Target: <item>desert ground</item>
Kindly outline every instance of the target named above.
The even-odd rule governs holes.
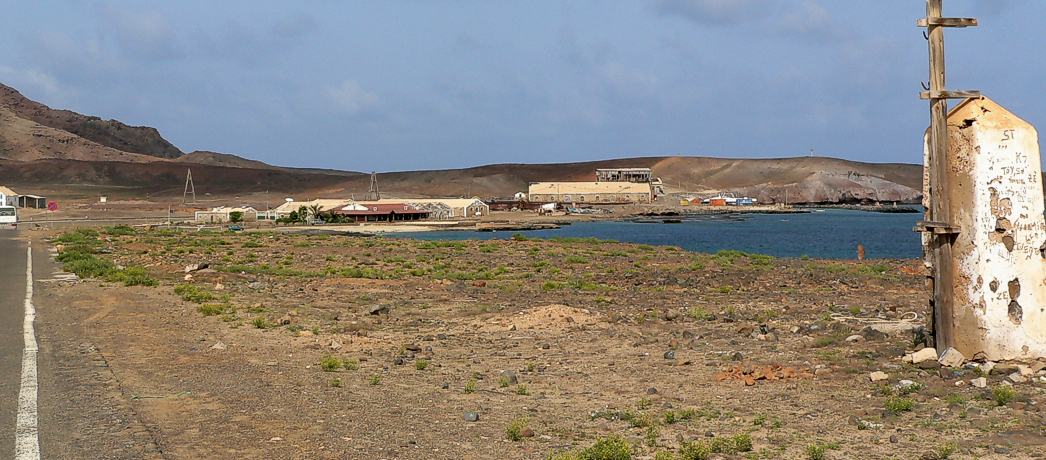
[[[922,266],[913,260],[846,261],[787,259],[729,251],[711,254],[593,239],[536,241],[521,235],[497,241],[432,242],[381,237],[313,236],[257,232],[214,232],[120,226],[67,231],[21,230],[26,237],[53,245],[59,264],[79,275],[51,282],[43,289],[45,332],[69,343],[61,361],[88,394],[94,389],[123,415],[110,433],[122,442],[107,458],[219,459],[408,458],[444,459],[647,458],[1041,458],[1046,447],[1044,363],[965,363],[945,369],[933,359],[912,365],[903,358],[922,348],[926,303]],[[84,429],[78,442],[87,447],[103,442]],[[978,389],[972,382],[983,375],[986,386]]]

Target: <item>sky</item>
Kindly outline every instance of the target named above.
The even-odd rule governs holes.
[[[827,0],[474,0],[124,1],[39,0],[7,4],[0,18],[0,81],[49,106],[156,129],[183,152],[208,149],[284,166],[386,171],[460,168],[496,163],[550,163],[651,156],[704,156],[734,158],[778,158],[815,155],[870,162],[922,163],[922,136],[929,119],[928,102],[919,100],[920,82],[928,79],[927,45],[915,20],[926,16],[922,0],[831,1]],[[1034,125],[1046,127],[1046,58],[1046,0],[944,0],[945,17],[978,17],[980,27],[945,30],[949,90],[979,90]]]

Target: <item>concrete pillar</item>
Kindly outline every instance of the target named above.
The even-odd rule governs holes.
[[[1046,357],[1046,225],[1040,156],[1036,129],[988,98],[966,99],[950,111],[948,118],[948,169],[950,189],[944,198],[950,202],[954,224],[961,229],[952,248],[954,281],[954,311],[951,323],[955,347],[968,357],[982,352],[990,360]]]

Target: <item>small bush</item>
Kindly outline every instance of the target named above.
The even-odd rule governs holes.
[[[267,329],[273,326],[266,318],[262,317],[254,317],[251,322],[252,325],[259,329]]]
[[[112,271],[106,275],[106,280],[110,282],[117,282],[122,283],[126,286],[154,286],[158,285],[158,281],[152,277],[142,268],[134,268]]]
[[[225,306],[222,304],[204,304],[197,307],[198,312],[199,312],[205,316],[211,316],[223,314],[225,311]]]
[[[811,460],[823,460],[828,450],[828,446],[821,444],[811,444],[806,447],[807,456]]]
[[[339,358],[332,354],[329,353],[324,355],[321,359],[320,364],[322,369],[327,372],[332,372],[342,367],[343,363]]]
[[[589,259],[579,256],[570,256],[566,258],[565,257],[564,262],[570,264],[585,264],[589,263]]]
[[[886,398],[885,407],[887,409],[894,413],[898,413],[902,412],[911,411],[914,409],[914,401],[910,398],[895,396]]]
[[[522,417],[518,417],[506,427],[506,438],[512,441],[520,441],[522,438],[521,433],[523,429],[527,427],[529,419]]]
[[[214,295],[203,288],[187,283],[177,285],[174,289],[174,293],[180,295],[183,301],[198,303],[204,303],[215,299]]]
[[[359,367],[359,361],[354,358],[343,361],[343,365],[344,369],[351,371],[356,371]]]
[[[1012,386],[1008,385],[1000,385],[993,388],[992,392],[996,403],[999,407],[1015,400],[1017,396],[1016,392]]]
[[[423,359],[418,359],[420,360],[415,361],[415,368],[420,371],[421,370],[425,370],[427,367],[429,363],[428,361]]]
[[[528,389],[527,385],[523,384],[518,384],[514,392],[518,395],[529,395]]]
[[[330,382],[330,386],[336,388],[341,386],[341,378],[339,377],[334,377]]]
[[[380,385],[381,381],[381,377],[380,374],[376,374],[372,376],[371,377],[369,381],[370,385]]]
[[[933,450],[936,452],[939,459],[947,459],[954,453],[958,446],[954,443],[949,443],[944,445],[935,446]]]
[[[475,392],[476,390],[476,384],[475,380],[469,380],[465,385],[463,391],[466,394],[470,394]]]
[[[597,440],[595,444],[585,449],[571,451],[549,456],[550,460],[631,460],[633,455],[632,446],[623,438],[619,436],[614,435]]]

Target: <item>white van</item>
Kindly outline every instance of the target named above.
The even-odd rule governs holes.
[[[17,225],[17,211],[15,207],[11,206],[0,206],[0,228],[15,228]]]

